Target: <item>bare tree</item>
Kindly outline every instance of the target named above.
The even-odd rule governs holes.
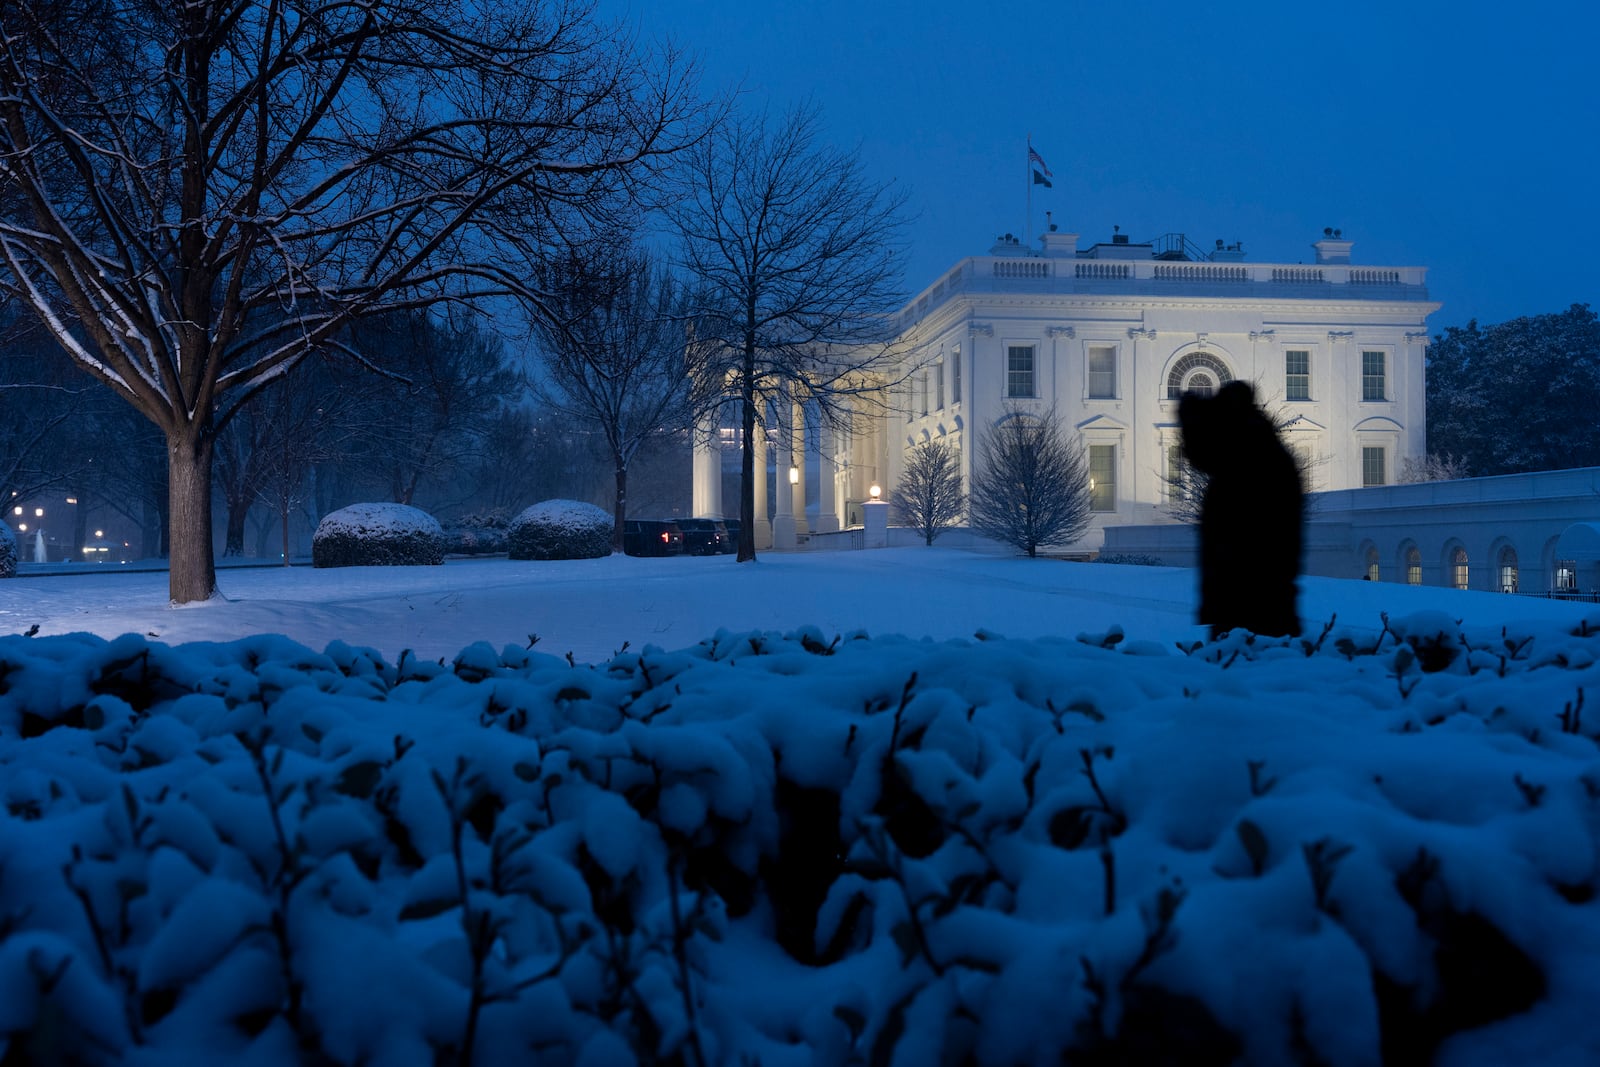
[[[121,395],[164,435],[170,477],[171,597],[178,602],[207,599],[215,590],[210,501],[214,434],[244,399],[338,338],[353,318],[385,309],[511,293],[540,304],[527,285],[529,260],[571,233],[612,226],[623,197],[696,134],[687,127],[702,117],[679,56],[643,56],[594,21],[590,0],[273,0],[6,0],[0,7],[0,186],[14,191],[26,209],[0,218],[0,254],[16,290],[77,364]]]
[[[641,250],[609,241],[577,249],[546,267],[540,288],[548,293],[553,315],[538,326],[542,374],[535,378],[536,393],[553,409],[591,425],[606,444],[614,475],[612,551],[621,552],[624,521],[628,510],[628,474],[635,459],[646,442],[691,428],[694,413],[706,405],[701,395],[715,384],[710,376],[685,365],[686,358],[703,349],[686,345],[684,298],[676,279]]]
[[[1014,546],[1033,558],[1041,545],[1072,543],[1082,536],[1090,521],[1092,489],[1083,447],[1066,437],[1054,410],[1040,416],[1009,409],[999,421],[979,438],[969,504],[971,526],[988,537]]]
[[[687,155],[691,190],[669,212],[682,237],[685,264],[696,285],[703,313],[697,321],[695,339],[740,418],[742,448],[738,561],[754,560],[755,427],[758,409],[773,401],[786,413],[791,398],[811,400],[824,419],[842,425],[849,400],[867,404],[882,394],[883,376],[894,363],[890,315],[904,298],[899,286],[904,193],[864,177],[857,155],[820,144],[820,113],[807,105],[771,122],[767,116],[731,118]]]
[[[1469,477],[1470,473],[1466,461],[1459,457],[1448,453],[1443,454],[1431,453],[1422,457],[1409,456],[1403,459],[1397,478],[1398,484],[1405,484],[1452,480]]]
[[[929,547],[946,527],[956,524],[964,513],[966,503],[959,464],[959,454],[948,443],[940,440],[928,440],[920,443],[908,452],[901,478],[889,498],[899,523],[919,530]]]
[[[389,500],[404,504],[418,503],[418,494],[460,485],[480,442],[505,399],[517,389],[518,377],[508,364],[499,338],[467,320],[421,310],[407,310],[364,320],[352,330],[348,344],[363,357],[336,368],[333,391],[349,394],[353,402],[345,406],[352,423],[347,449],[348,461],[369,474]],[[373,366],[381,367],[385,373],[372,373]]]

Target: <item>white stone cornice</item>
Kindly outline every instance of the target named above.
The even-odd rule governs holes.
[[[988,336],[993,336],[993,327],[990,323],[969,322],[968,326],[969,330],[969,335],[974,337],[979,335]]]
[[[1075,337],[1075,328],[1072,326],[1050,326],[1046,328],[1046,334],[1053,338],[1064,336],[1070,339]]]

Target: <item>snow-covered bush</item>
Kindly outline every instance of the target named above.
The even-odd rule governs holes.
[[[584,502],[556,499],[532,505],[519,514],[511,523],[507,541],[508,555],[515,560],[545,560],[597,558],[610,555],[614,516],[604,509]]]
[[[1600,686],[1600,629],[1480,632],[1422,613],[1294,641],[1238,634],[1182,650],[1112,639],[945,642],[721,632],[688,649],[623,651],[601,665],[476,643],[448,664],[331,644],[321,655],[276,635],[171,648],[138,636],[0,637],[0,1058],[7,1063],[296,1063],[1245,1064],[1506,1063],[1583,1063],[1600,1042],[1592,954],[1600,935],[1600,732],[1582,696]]]
[[[0,523],[0,579],[13,577],[16,575],[19,556],[19,550],[15,535],[8,524]]]
[[[348,506],[324,517],[318,525],[311,544],[314,567],[419,565],[440,565],[444,556],[443,530],[433,517],[415,507],[392,503],[362,503]]]
[[[445,528],[446,552],[455,555],[482,555],[506,552],[510,518],[505,510],[496,508],[477,512],[460,517]]]

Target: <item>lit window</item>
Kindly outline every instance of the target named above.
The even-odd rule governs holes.
[[[1418,586],[1422,584],[1421,554],[1419,549],[1415,546],[1411,546],[1406,553],[1406,580],[1409,585]]]
[[[1457,547],[1451,552],[1452,584],[1454,589],[1465,590],[1469,588],[1469,567],[1467,551],[1461,547]]]
[[[1028,398],[1036,396],[1035,387],[1034,347],[1030,345],[1014,345],[1008,347],[1007,382],[1007,396],[1011,398]]]
[[[1381,351],[1362,351],[1362,401],[1383,401],[1387,399],[1386,382],[1386,354]]]
[[[1224,365],[1214,356],[1205,352],[1194,352],[1178,360],[1169,372],[1167,382],[1167,399],[1172,400],[1180,399],[1185,392],[1193,392],[1203,395],[1211,395],[1216,389],[1232,380],[1232,376]]]
[[[1575,591],[1577,586],[1576,561],[1572,560],[1556,560],[1554,566],[1554,590],[1568,592]]]
[[[1506,546],[1500,553],[1498,564],[1498,590],[1503,593],[1518,593],[1519,578],[1517,556],[1513,548]]]
[[[1089,449],[1091,497],[1091,510],[1095,512],[1112,512],[1116,510],[1115,455],[1115,445],[1091,445]]]
[[[1110,399],[1116,397],[1116,348],[1108,346],[1090,347],[1088,359],[1088,397],[1098,399]]]
[[[1309,351],[1301,350],[1290,350],[1285,352],[1285,400],[1310,400],[1310,382]]]
[[[1377,547],[1369,547],[1366,553],[1366,580],[1376,582],[1381,580],[1381,573],[1380,556]]]
[[[1386,452],[1385,447],[1362,447],[1362,474],[1364,487],[1382,486],[1386,484]]]

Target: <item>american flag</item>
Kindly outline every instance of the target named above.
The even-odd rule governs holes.
[[[1052,178],[1053,174],[1037,151],[1030,144],[1028,148],[1028,156],[1030,163],[1035,164],[1039,167],[1045,177]]]

